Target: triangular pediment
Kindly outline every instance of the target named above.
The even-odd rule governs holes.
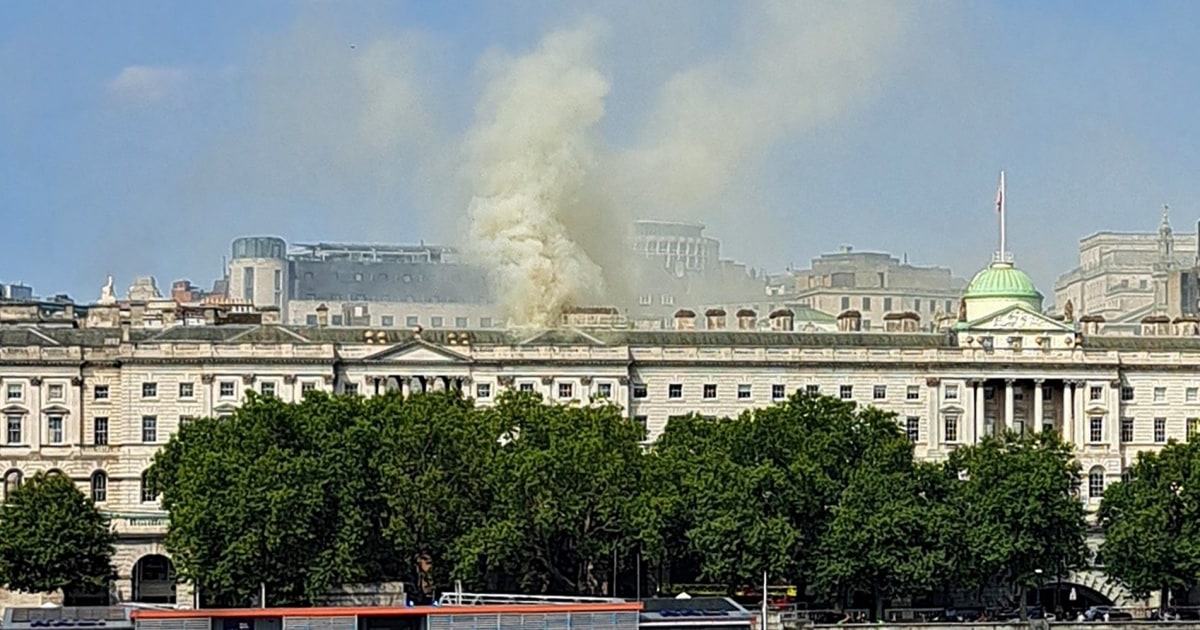
[[[1018,304],[1006,308],[1000,311],[967,323],[964,328],[971,331],[1036,333],[1042,332],[1053,333],[1074,332],[1073,326],[1056,320]]]
[[[415,339],[366,357],[366,361],[392,363],[459,363],[470,362],[470,357],[457,351],[420,339]]]

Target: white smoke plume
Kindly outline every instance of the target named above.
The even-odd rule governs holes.
[[[665,218],[695,218],[730,190],[731,186],[776,144],[789,141],[866,100],[879,86],[879,75],[886,69],[909,19],[901,2],[838,3],[792,0],[768,0],[747,4],[737,36],[726,53],[675,74],[665,82],[632,147],[621,158],[619,165],[624,193],[634,203]],[[738,219],[739,227],[755,223]]]
[[[474,195],[469,208],[470,248],[491,268],[492,280],[512,326],[554,327],[565,306],[588,302],[604,296],[605,287],[603,270],[586,254],[585,236],[571,231],[572,217],[603,210],[589,193],[589,176],[596,165],[596,125],[604,115],[609,83],[594,62],[600,29],[592,22],[579,29],[548,34],[533,53],[500,63],[487,86],[477,112],[477,121],[467,140],[470,172]]]

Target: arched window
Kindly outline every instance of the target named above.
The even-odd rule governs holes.
[[[156,501],[158,493],[148,478],[148,471],[144,471],[141,476],[141,490],[140,495],[142,503],[152,502]]]
[[[1097,466],[1089,470],[1088,479],[1088,495],[1090,499],[1100,499],[1104,493],[1105,483],[1105,472],[1103,467]]]
[[[102,503],[106,502],[107,496],[108,477],[104,471],[95,471],[91,477],[91,493],[93,501],[97,503]]]
[[[14,491],[18,489],[22,484],[23,480],[23,476],[20,470],[15,469],[11,469],[4,474],[4,483],[3,487],[4,493],[4,500],[8,499]]]

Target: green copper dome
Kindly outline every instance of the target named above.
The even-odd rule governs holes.
[[[964,295],[964,299],[981,298],[1004,298],[1020,300],[1036,300],[1039,304],[1043,298],[1042,294],[1037,290],[1031,278],[1024,272],[1016,268],[1009,262],[996,262],[989,267],[979,272],[970,283]]]

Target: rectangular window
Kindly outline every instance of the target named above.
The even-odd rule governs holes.
[[[959,400],[959,390],[958,385],[950,384],[945,386],[945,400]]]
[[[1131,417],[1122,417],[1120,421],[1120,441],[1124,443],[1128,443],[1133,441],[1134,433],[1134,419]]]
[[[144,503],[154,502],[157,497],[156,489],[149,482],[145,474],[143,474],[141,481],[140,500]]]
[[[906,435],[910,442],[915,443],[919,441],[919,425],[920,421],[919,417],[914,417],[910,416],[906,418],[906,423],[905,427]]]
[[[1162,417],[1158,417],[1154,419],[1154,443],[1166,443],[1166,418]]]
[[[958,438],[957,434],[958,422],[958,415],[949,414],[944,417],[944,438],[946,442],[957,442]]]
[[[48,387],[48,400],[64,400],[64,386],[61,384],[50,384]]]
[[[1090,417],[1090,422],[1089,441],[1093,443],[1103,442],[1103,417],[1098,416]]]
[[[6,443],[10,445],[16,445],[23,444],[23,416],[18,413],[11,413],[6,415],[6,430],[7,438]]]
[[[1193,403],[1197,402],[1200,397],[1200,389],[1194,387],[1190,387],[1185,390],[1185,401],[1189,403]]]
[[[1099,499],[1103,496],[1104,490],[1104,478],[1103,473],[1095,472],[1091,472],[1088,477],[1089,497],[1092,499]]]
[[[518,389],[519,392],[523,392],[530,393],[534,392],[534,384],[527,382],[523,382],[519,384]]]
[[[19,401],[23,399],[23,385],[19,384],[8,384],[6,388],[6,399],[10,401]]]
[[[253,303],[254,299],[254,283],[255,277],[253,268],[244,268],[243,273],[243,299],[249,302]]]
[[[641,433],[644,439],[648,434],[648,417],[644,415],[638,415],[633,418],[636,425],[641,429]]]
[[[1200,433],[1200,418],[1191,417],[1193,418],[1186,418],[1186,439],[1189,441],[1199,433]]]
[[[108,478],[101,471],[92,475],[91,482],[92,499],[94,503],[104,503],[107,499],[107,488]]]
[[[430,322],[431,328],[441,328],[443,325],[443,317],[439,316],[432,316]]]
[[[181,382],[179,385],[179,397],[183,399],[189,399],[194,397],[194,383],[188,382]]]
[[[390,315],[382,315],[381,318],[381,326],[386,327],[394,327],[394,316]]]
[[[921,300],[919,299],[914,299],[913,304],[913,309],[914,311],[919,313],[921,309]]]
[[[863,311],[871,311],[871,297],[862,297],[861,302]]]
[[[890,312],[892,309],[892,297],[884,297],[883,300],[883,308],[885,312]]]
[[[671,399],[677,399],[682,398],[682,385],[677,383],[673,384],[670,384],[668,388],[668,397]]]
[[[647,386],[643,383],[634,383],[632,390],[632,394],[633,398],[638,399],[643,399],[647,397]]]
[[[493,324],[491,317],[480,317],[480,328],[491,328]]]
[[[906,400],[920,400],[920,387],[915,385],[910,385],[906,387]]]
[[[853,396],[853,385],[841,385],[839,389],[839,394],[841,399],[851,399]]]
[[[276,383],[272,381],[263,381],[260,385],[260,391],[262,395],[267,396],[276,396]]]
[[[715,399],[717,396],[717,385],[713,384],[705,384],[703,387],[703,398],[708,399]]]
[[[343,315],[331,315],[331,326],[341,326],[343,323]]]
[[[109,385],[96,385],[93,389],[94,400],[107,400],[109,397]]]
[[[1120,389],[1120,400],[1123,402],[1132,402],[1135,398],[1135,394],[1133,386],[1122,386]]]
[[[739,384],[737,390],[737,398],[743,400],[751,398],[752,389],[750,384]]]
[[[93,419],[93,445],[98,446],[107,446],[109,443],[109,419],[106,417],[97,417]]]
[[[843,296],[841,299],[841,309],[844,311],[849,310],[850,306],[850,298]]]
[[[358,384],[354,383],[344,383],[343,386],[343,394],[353,396],[358,394]]]
[[[311,327],[316,327],[318,323],[317,314],[307,314],[305,317],[305,325]]]
[[[180,429],[187,426],[194,421],[194,417],[189,415],[181,415],[178,419],[178,425]]]
[[[572,398],[573,394],[573,385],[570,383],[560,383],[558,386],[558,397],[563,399],[567,399]]]
[[[820,386],[813,384],[806,385],[805,393],[811,396],[817,396],[820,392]]]
[[[410,327],[415,327],[419,325],[419,317],[414,315],[406,316],[406,326],[412,328]]]
[[[776,400],[780,400],[786,398],[786,386],[782,384],[772,384],[772,399]]]
[[[1090,386],[1089,389],[1089,400],[1094,401],[1098,401],[1102,400],[1103,396],[1103,391],[1102,387],[1096,386]]]
[[[886,393],[887,389],[885,385],[874,385],[873,388],[873,399],[878,400],[886,399],[887,394]]]
[[[301,391],[302,395],[314,391],[316,387],[315,383],[311,381],[306,381],[301,383]]]
[[[481,383],[476,385],[476,397],[480,399],[485,399],[490,398],[491,394],[491,383]]]
[[[64,440],[64,428],[63,424],[64,420],[62,415],[56,414],[47,416],[47,439],[49,444],[62,444]]]
[[[157,442],[157,416],[142,416],[142,443],[153,443]]]
[[[142,384],[142,398],[153,398],[157,397],[157,383],[153,382],[146,382]]]
[[[468,327],[468,318],[464,317],[455,317],[455,327],[461,329]]]
[[[236,394],[236,385],[234,381],[221,381],[219,384],[219,397],[224,398],[233,398]]]
[[[1165,401],[1166,397],[1166,387],[1155,387],[1153,390],[1153,402],[1160,403]]]
[[[602,398],[612,398],[612,383],[599,383],[597,386],[597,395]]]

